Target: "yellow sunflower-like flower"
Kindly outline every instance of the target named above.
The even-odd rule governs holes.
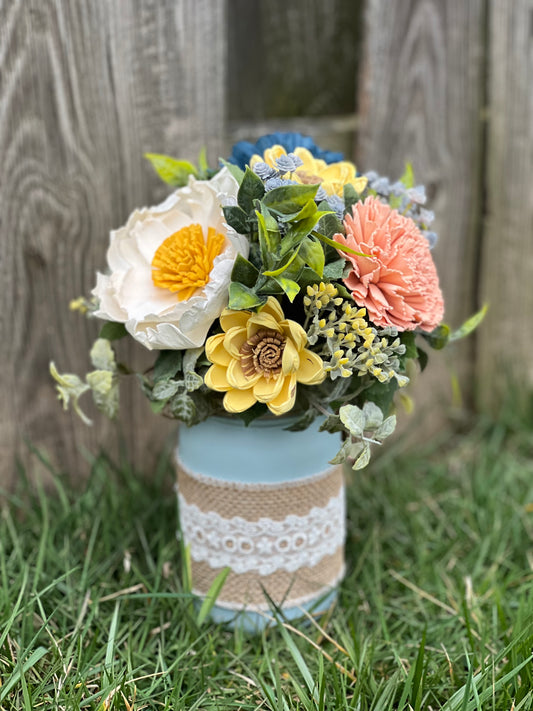
[[[205,383],[210,389],[225,393],[223,404],[226,411],[233,413],[243,412],[258,402],[265,403],[273,415],[281,415],[291,410],[295,403],[297,383],[316,386],[326,378],[323,362],[319,356],[306,348],[307,336],[302,326],[293,320],[285,319],[283,311],[277,300],[272,295],[257,313],[225,309],[220,316],[220,323],[224,332],[211,337],[207,340],[205,348],[207,358],[213,364],[204,376]]]
[[[356,168],[354,164],[348,161],[342,161],[328,164],[324,160],[315,158],[307,148],[297,147],[294,151],[295,155],[303,161],[303,165],[299,167],[291,174],[291,178],[301,184],[313,184],[320,183],[328,195],[336,195],[342,198],[344,185],[351,184],[358,194],[365,189],[367,182],[367,177],[356,175]],[[288,154],[282,145],[275,145],[265,151],[262,157],[257,154],[253,155],[250,162],[252,168],[258,162],[264,162],[273,168],[277,168],[276,163],[277,159]]]

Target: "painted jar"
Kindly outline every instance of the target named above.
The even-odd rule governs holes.
[[[271,622],[272,602],[279,606],[287,619],[298,618],[305,610],[318,614],[326,611],[335,599],[337,586],[344,574],[345,510],[345,490],[342,468],[328,464],[340,447],[340,435],[319,431],[320,422],[316,420],[308,429],[297,432],[287,431],[292,419],[275,417],[254,420],[247,428],[239,418],[213,417],[193,427],[180,429],[178,447],[176,453],[180,530],[183,541],[190,551],[193,592],[200,598],[205,597],[217,575],[226,567],[230,570],[210,616],[216,621],[237,624],[250,631],[259,631]]]

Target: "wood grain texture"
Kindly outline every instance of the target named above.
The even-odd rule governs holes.
[[[232,0],[228,4],[228,108],[232,137],[238,140],[254,140],[272,130],[295,130],[313,136],[317,143],[353,157],[355,133],[353,129],[357,101],[356,78],[362,40],[363,28],[361,0],[290,0]]]
[[[374,169],[395,179],[401,175],[406,161],[412,161],[417,181],[426,185],[430,208],[436,212],[434,227],[441,237],[434,253],[446,302],[446,320],[456,326],[476,308],[475,284],[472,278],[475,269],[481,189],[479,172],[482,132],[481,111],[484,71],[483,0],[446,0],[407,0],[401,3],[388,0],[369,0],[367,7],[366,45],[365,60],[361,79],[360,114],[361,125],[357,155],[358,165],[365,170]],[[430,405],[433,412],[443,414],[425,422],[428,429],[434,429],[444,417],[444,405],[449,404],[451,395],[450,376],[445,362],[448,357],[459,374],[466,397],[473,365],[473,345],[471,341],[460,348],[452,348],[444,354],[432,353],[430,369],[415,389],[414,395],[422,415]]]
[[[160,200],[167,191],[141,156],[145,151],[164,152],[194,159],[204,144],[212,161],[220,154],[225,128],[225,3],[218,0],[182,0],[73,3],[31,0],[13,0],[0,4],[0,271],[0,340],[1,360],[0,483],[12,478],[14,455],[25,457],[24,438],[43,449],[60,467],[76,477],[86,469],[79,450],[116,449],[118,430],[98,416],[96,426],[89,430],[59,408],[48,372],[48,361],[53,358],[61,371],[80,371],[88,368],[88,350],[100,326],[68,311],[69,300],[92,290],[96,268],[104,268],[109,229],[122,225],[134,207]],[[170,428],[153,416],[133,382],[123,395],[120,430],[135,462],[148,468]]]
[[[479,332],[478,365],[479,383],[478,394],[480,405],[496,407],[505,399],[509,381],[514,384],[513,395],[524,394],[533,390],[533,103],[533,2],[529,0],[494,0],[490,3],[489,32],[489,87],[486,219],[482,256],[481,285],[482,297],[490,306],[485,325]]]

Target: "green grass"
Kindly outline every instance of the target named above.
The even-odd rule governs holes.
[[[31,489],[21,470],[17,492],[5,496],[0,519],[0,709],[122,709],[130,711],[145,709],[374,709],[518,710],[533,708],[533,505],[533,469],[532,422],[508,416],[498,424],[482,423],[460,436],[448,435],[425,449],[400,455],[391,448],[354,477],[349,489],[348,570],[336,609],[318,624],[280,626],[254,638],[219,628],[201,619],[193,606],[175,537],[176,516],[170,463],[165,456],[151,478],[145,479],[123,462],[116,467],[104,455],[95,460],[90,481],[78,492],[56,475],[54,492]]]

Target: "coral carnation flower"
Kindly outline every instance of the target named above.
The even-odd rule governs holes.
[[[374,197],[368,197],[364,203],[358,202],[353,206],[352,215],[346,215],[344,222],[346,236],[338,234],[333,237],[338,243],[370,256],[358,256],[342,253],[354,266],[344,281],[358,305],[365,307],[372,322],[379,327],[394,326],[401,331],[419,329],[430,332],[439,324],[443,315],[444,305],[436,270],[427,241],[414,222]]]
[[[212,365],[205,375],[205,383],[210,389],[225,393],[223,404],[226,411],[233,414],[245,411],[258,402],[265,403],[273,415],[282,415],[294,407],[297,383],[312,385],[321,383],[325,377],[323,362],[319,356],[306,348],[307,336],[301,325],[294,321],[286,319],[278,302],[273,296],[256,312],[225,309],[220,316],[220,323],[224,332],[211,337],[206,342],[206,354]]]

